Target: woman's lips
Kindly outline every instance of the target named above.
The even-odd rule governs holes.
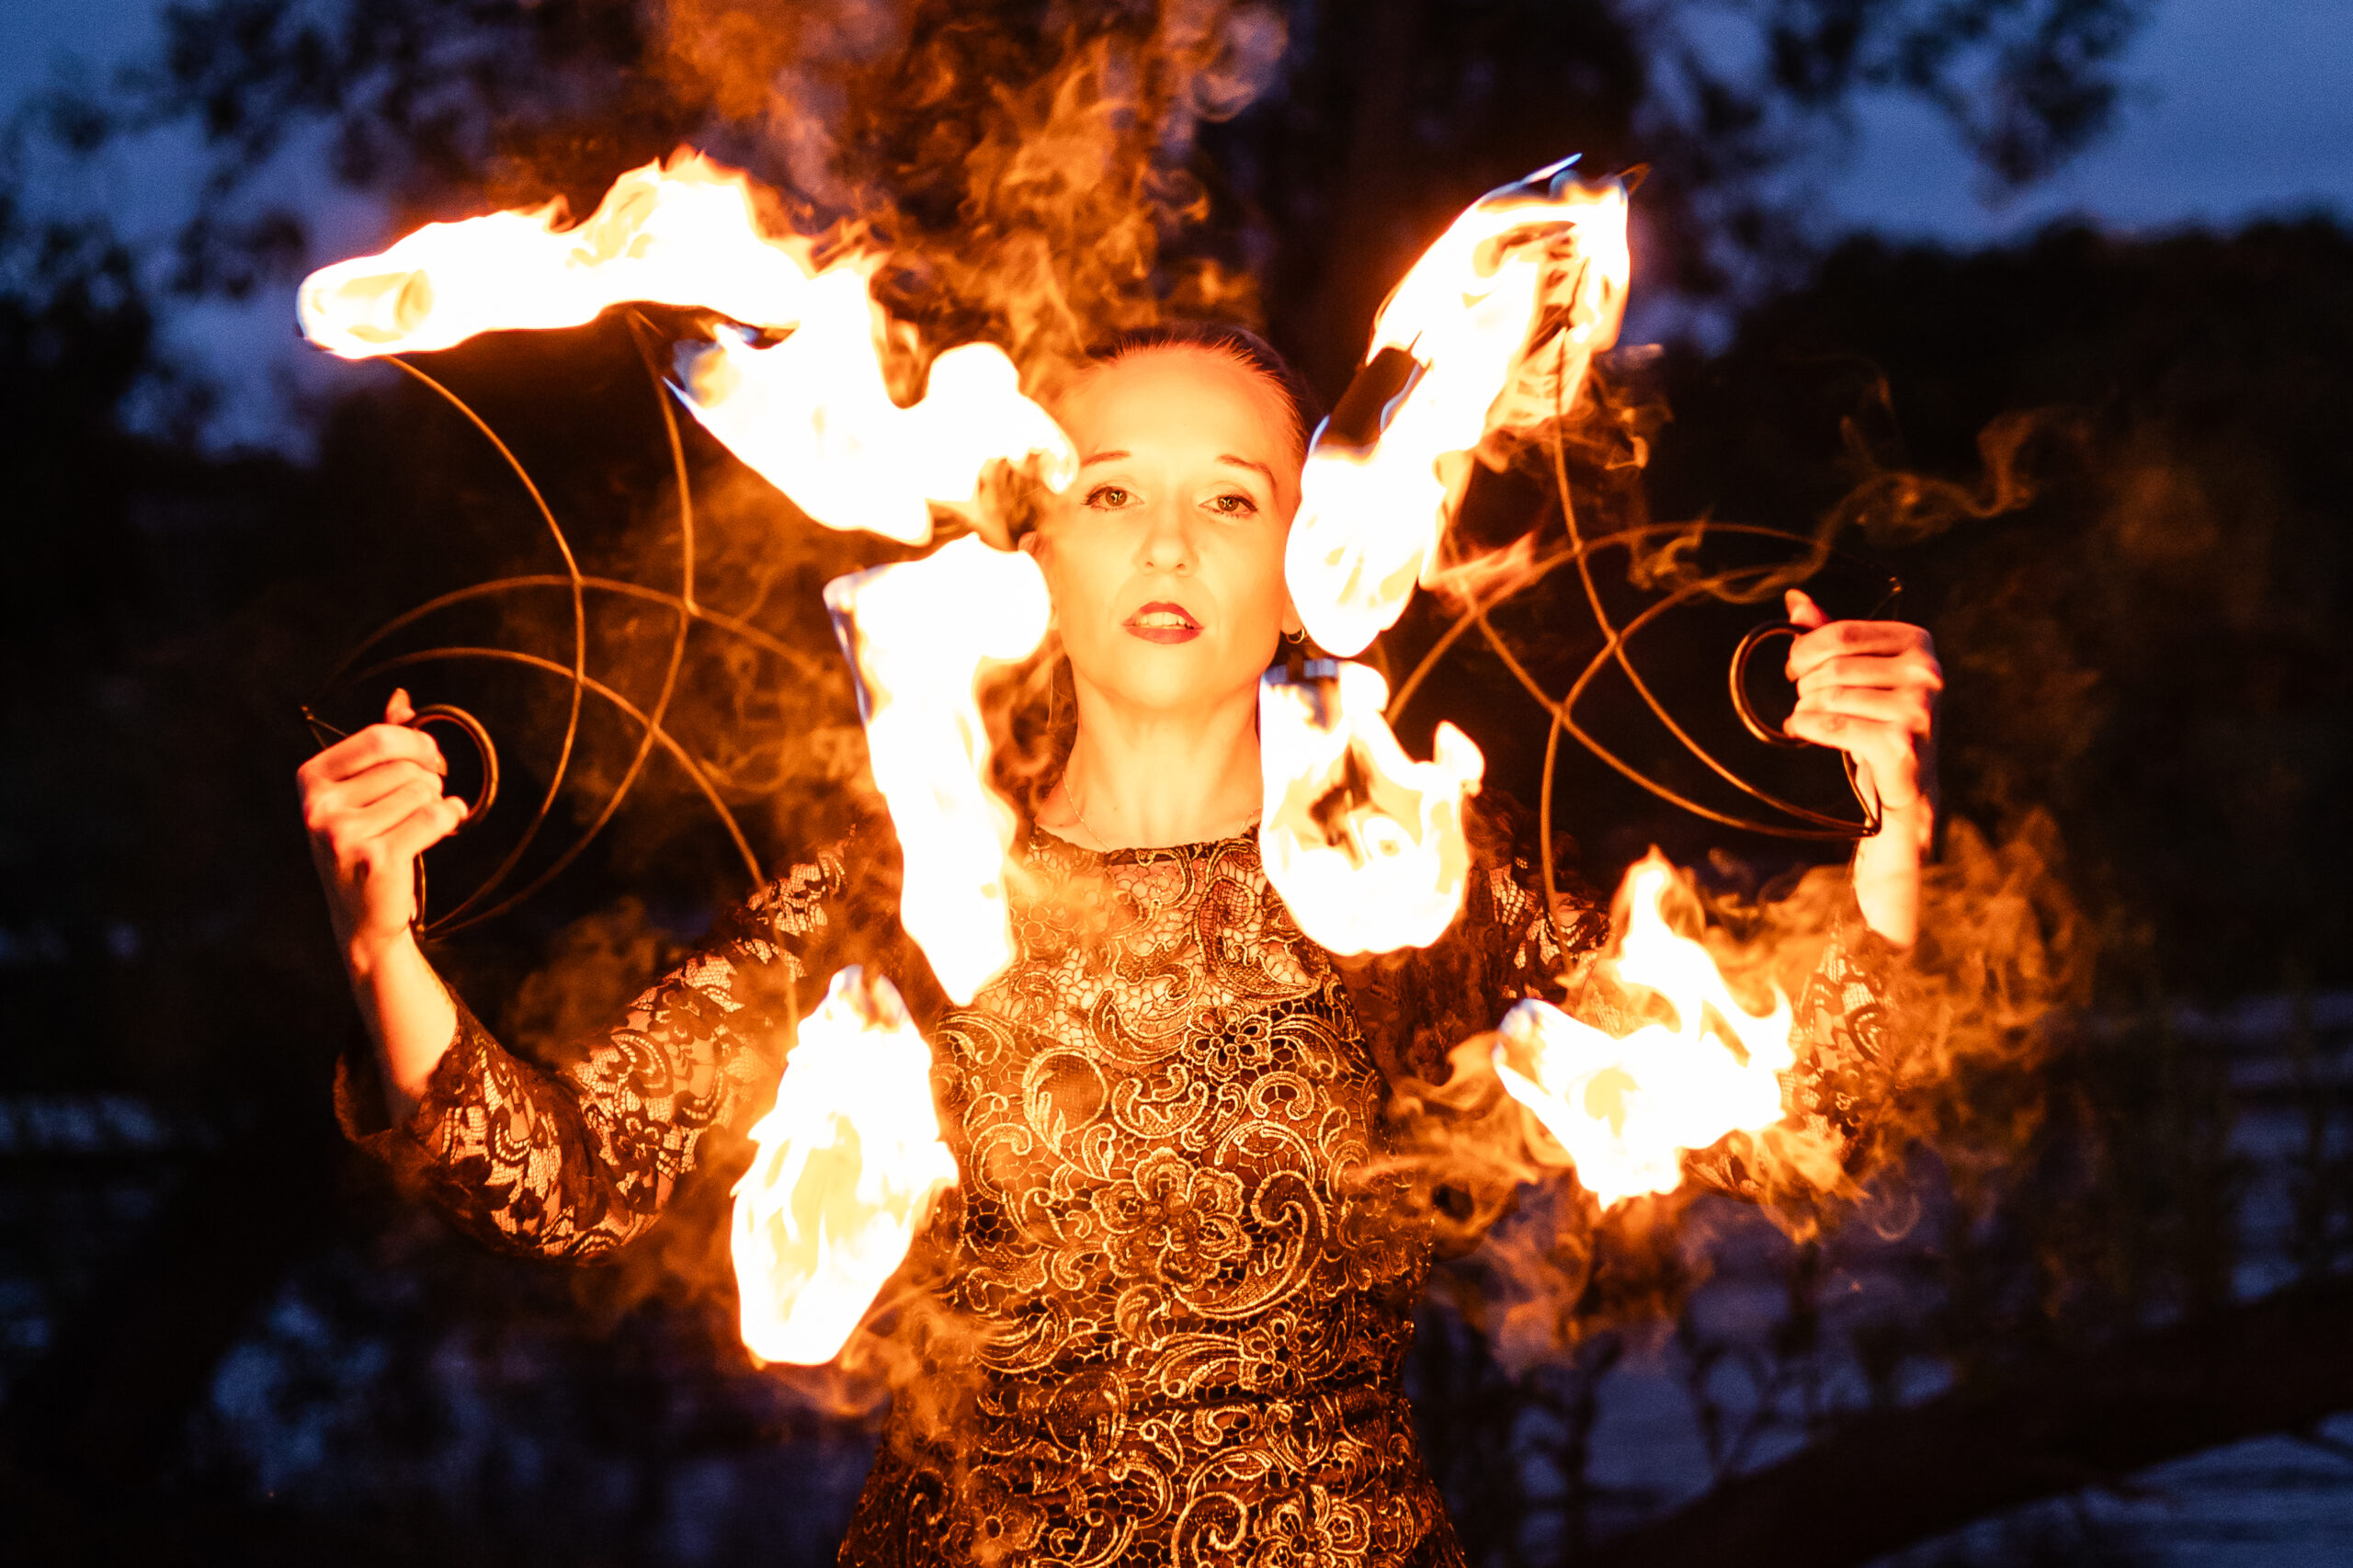
[[[1200,634],[1200,625],[1182,607],[1166,601],[1154,601],[1142,607],[1124,622],[1125,629],[1132,635],[1153,642],[1168,644],[1187,642]]]

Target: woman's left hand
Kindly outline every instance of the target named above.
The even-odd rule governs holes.
[[[1887,816],[1906,815],[1935,800],[1934,734],[1936,702],[1943,683],[1932,640],[1925,630],[1904,622],[1829,619],[1806,594],[1792,588],[1786,597],[1790,620],[1809,630],[1790,644],[1786,672],[1800,692],[1795,710],[1784,725],[1790,735],[1847,753],[1856,763],[1859,783]]]
[[[1879,805],[1882,829],[1858,851],[1856,889],[1870,925],[1898,943],[1909,944],[1916,928],[1918,868],[1932,838],[1936,796],[1935,718],[1943,676],[1928,632],[1914,625],[1893,621],[1830,620],[1805,593],[1792,589],[1785,595],[1790,620],[1808,630],[1790,645],[1786,671],[1799,690],[1799,701],[1783,727],[1795,737],[1845,752],[1854,761],[1859,787]]]

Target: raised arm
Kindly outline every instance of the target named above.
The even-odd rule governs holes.
[[[404,1115],[457,1034],[457,1011],[414,937],[415,862],[423,852],[456,830],[465,818],[465,803],[442,790],[448,767],[435,741],[407,722],[415,715],[406,693],[396,689],[387,705],[385,722],[367,727],[309,759],[296,776],[313,858],[326,895],[337,946],[375,1055],[386,1107]]]
[[[544,1256],[588,1260],[627,1244],[654,1223],[681,1179],[699,1164],[707,1133],[745,1122],[775,1084],[808,954],[831,945],[834,906],[847,874],[838,855],[796,869],[731,915],[713,942],[649,986],[613,1026],[574,1043],[563,1065],[546,1066],[506,1051],[461,1004],[452,1001],[453,1034],[406,1106],[371,1105],[371,1081],[347,1073],[338,1085],[338,1114],[347,1132],[450,1217],[495,1245]]]
[[[337,1111],[347,1133],[469,1230],[510,1249],[571,1258],[595,1257],[625,1244],[653,1224],[710,1130],[742,1120],[771,1085],[789,1039],[800,983],[815,969],[822,979],[843,931],[847,863],[839,852],[796,869],[733,913],[710,946],[652,984],[613,1027],[577,1043],[565,1065],[544,1066],[506,1051],[436,976],[409,929],[415,857],[460,820],[440,794],[441,761],[430,740],[404,728],[406,699],[396,695],[386,720],[315,757],[301,772],[305,816],[356,997],[374,1049],[374,1068],[338,1074]]]
[[[1879,804],[1881,831],[1859,845],[1852,867],[1858,907],[1872,931],[1901,949],[1916,940],[1922,868],[1933,839],[1936,801],[1935,725],[1937,702],[1943,682],[1932,639],[1925,630],[1904,622],[1830,620],[1805,593],[1791,589],[1785,595],[1790,620],[1808,631],[1791,644],[1786,668],[1800,695],[1786,727],[1790,734],[1846,752],[1853,761],[1859,786]]]

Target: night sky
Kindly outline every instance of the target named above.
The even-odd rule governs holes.
[[[2165,0],[2125,59],[2129,97],[2110,137],[2044,184],[2006,200],[1989,189],[1943,121],[1927,105],[1890,96],[1862,103],[1852,141],[1791,173],[1830,231],[1861,227],[1972,247],[2015,238],[2063,215],[2084,215],[2107,227],[2145,232],[2197,224],[2233,226],[2257,216],[2325,210],[2353,215],[2353,6],[2345,0]],[[307,387],[329,391],[326,370],[293,341],[290,299],[266,297],[243,305],[181,306],[168,325],[172,338],[229,383],[229,401],[214,433],[220,440],[289,444],[287,411]],[[155,39],[158,0],[0,0],[0,96],[16,102],[60,75],[94,82]],[[196,164],[184,132],[85,163],[35,160],[28,179],[36,203],[51,209],[104,209],[124,233],[156,245],[184,219]],[[318,261],[373,248],[388,237],[370,205],[336,189],[298,148],[271,182],[312,216]],[[1742,47],[1736,22],[1720,30],[1729,50]]]

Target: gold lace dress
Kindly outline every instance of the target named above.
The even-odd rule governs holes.
[[[347,1125],[460,1222],[504,1246],[585,1259],[623,1245],[652,1224],[709,1130],[745,1123],[773,1090],[787,1022],[844,962],[866,962],[901,984],[935,1049],[935,1097],[961,1175],[907,1266],[928,1311],[908,1315],[929,1385],[898,1398],[840,1558],[857,1568],[1005,1562],[1093,1568],[1383,1568],[1463,1561],[1416,1447],[1401,1379],[1431,1240],[1383,1137],[1389,1077],[1442,1078],[1444,1052],[1527,994],[1561,995],[1558,978],[1600,942],[1607,923],[1587,900],[1565,899],[1550,923],[1496,827],[1481,818],[1481,865],[1456,926],[1433,948],[1344,967],[1303,936],[1267,881],[1253,838],[1100,855],[1038,832],[1016,878],[1017,960],[967,1008],[949,1007],[895,923],[892,847],[849,845],[775,881],[730,917],[716,942],[646,991],[620,1025],[556,1071],[509,1055],[460,1007],[460,1034],[411,1119],[371,1131],[347,1074]],[[1839,1033],[1869,997],[1834,952],[1811,1003],[1818,1034]]]

